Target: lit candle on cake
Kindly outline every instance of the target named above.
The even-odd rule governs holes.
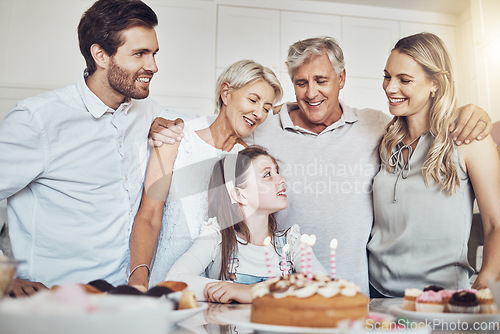
[[[288,243],[284,245],[282,249],[282,260],[283,276],[286,277],[287,277],[289,273],[288,270],[286,253],[289,251],[289,245]]]
[[[264,240],[265,251],[266,265],[268,272],[269,279],[273,278],[272,277],[271,264],[270,259],[269,252],[268,248],[271,241],[271,237],[269,236],[267,236]]]
[[[307,242],[308,247],[307,248],[307,275],[308,281],[312,281],[313,274],[312,273],[312,248],[314,245],[316,240],[316,236],[314,235],[310,235]]]
[[[303,234],[301,237],[301,245],[300,243],[301,249],[301,272],[305,277],[307,274],[306,255],[306,245],[308,241],[309,237],[307,234]]]
[[[330,256],[331,272],[331,276],[334,280],[336,276],[336,250],[338,246],[338,240],[335,238],[334,237],[331,241],[330,246]]]

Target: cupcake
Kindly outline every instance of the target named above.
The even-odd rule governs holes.
[[[443,290],[444,290],[444,288],[440,286],[434,285],[428,285],[430,286],[426,286],[423,290],[424,292],[428,291],[432,291],[437,292]]]
[[[476,297],[478,301],[480,308],[480,313],[492,314],[493,313],[498,313],[498,309],[496,305],[493,300],[492,291],[488,288],[487,288],[479,290],[476,294]]]
[[[477,299],[475,293],[463,290],[461,290],[454,293],[450,299],[448,304],[449,312],[456,313],[479,313],[480,307]]]
[[[442,303],[444,306],[444,310],[445,312],[449,312],[449,310],[448,303],[452,296],[452,295],[457,291],[444,289],[437,292],[441,295],[442,299],[443,297]]]
[[[421,293],[416,299],[416,312],[423,312],[440,313],[444,312],[444,306],[442,303],[442,295],[437,292],[430,290]]]
[[[405,292],[403,302],[403,306],[404,310],[415,311],[416,311],[416,300],[418,296],[422,293],[422,290],[414,288],[407,288],[409,289],[405,289]]]

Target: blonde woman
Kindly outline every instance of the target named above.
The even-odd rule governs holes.
[[[164,280],[169,269],[174,263],[191,245],[198,235],[203,221],[207,221],[207,194],[209,178],[215,162],[229,153],[234,153],[247,146],[241,138],[249,136],[267,117],[272,108],[282,98],[282,88],[275,74],[269,69],[251,60],[242,60],[231,65],[219,76],[216,87],[216,111],[219,115],[209,126],[198,130],[198,120],[186,123],[182,142],[171,145],[163,145],[152,154],[148,166],[140,208],[135,218],[130,242],[130,273],[128,279],[129,284],[146,288]]]
[[[500,197],[500,162],[491,137],[463,146],[455,146],[448,129],[456,118],[456,94],[450,59],[444,44],[437,36],[429,33],[422,33],[406,37],[397,42],[386,63],[383,86],[389,101],[389,109],[394,118],[388,125],[379,149],[383,167],[374,179],[373,192],[375,219],[370,241],[368,245],[370,278],[372,296],[403,296],[405,288],[422,288],[428,285],[438,285],[448,289],[469,288],[469,277],[473,271],[467,261],[467,244],[471,226],[474,195],[477,200],[483,221],[485,245],[483,267],[473,287],[482,288],[486,286],[489,279],[498,277],[500,270],[500,207],[497,202]]]

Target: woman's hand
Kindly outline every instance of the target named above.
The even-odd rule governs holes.
[[[241,303],[252,303],[251,291],[252,285],[248,285],[236,283],[222,281],[220,282],[212,282],[207,284],[204,290],[204,295],[206,300],[210,302],[225,303],[230,303],[234,301]]]
[[[491,132],[492,126],[491,118],[489,117],[488,113],[476,105],[470,104],[463,106],[458,109],[459,113],[456,121],[451,125],[449,130],[451,133],[457,145],[461,145],[463,143],[467,144],[475,140],[482,140]]]

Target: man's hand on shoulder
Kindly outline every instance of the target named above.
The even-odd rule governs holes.
[[[47,290],[48,288],[43,284],[39,282],[33,282],[15,278],[8,296],[15,297],[25,297],[30,296],[42,290]]]
[[[159,147],[165,143],[168,144],[173,144],[182,140],[183,135],[184,121],[178,117],[176,120],[170,120],[159,117],[156,118],[151,126],[149,134],[149,143],[151,146],[155,146]]]
[[[467,144],[475,140],[481,140],[490,134],[492,127],[491,119],[486,111],[475,105],[470,104],[463,106],[458,109],[459,113],[455,123],[452,124],[449,129],[457,145],[461,145],[463,143]]]

